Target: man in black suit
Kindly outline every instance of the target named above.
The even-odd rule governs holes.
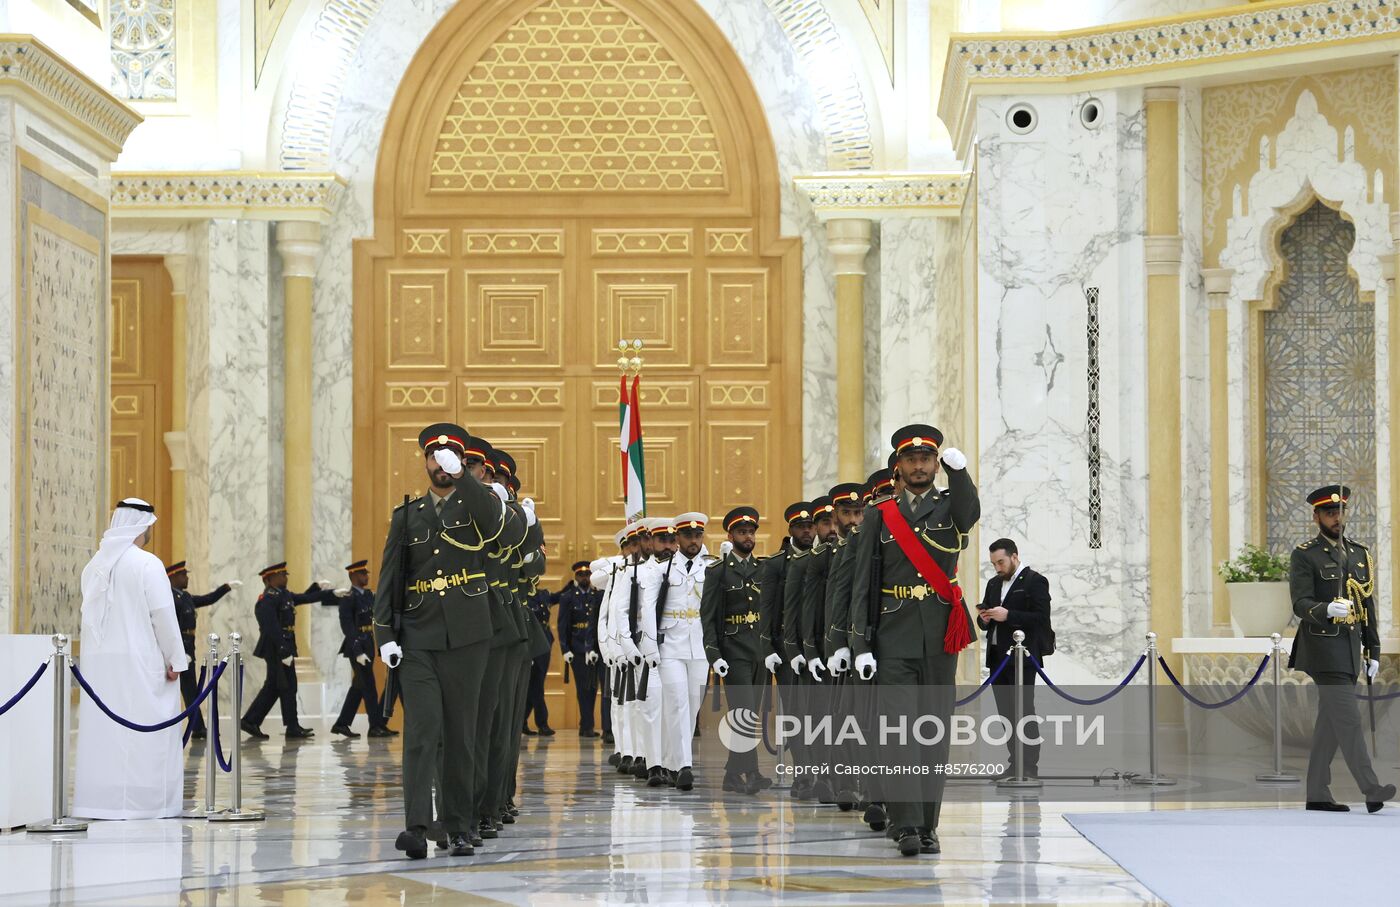
[[[996,573],[988,582],[979,611],[978,623],[987,633],[986,666],[993,671],[1004,661],[1013,644],[1012,634],[1018,629],[1025,633],[1024,644],[1029,654],[1040,660],[1054,651],[1054,635],[1051,623],[1051,598],[1047,578],[1021,563],[1016,543],[1010,539],[1000,537],[989,546],[990,559]],[[1014,722],[1016,685],[1013,660],[992,683],[999,714]],[[1034,694],[1035,670],[1028,660],[1023,673],[1021,716],[1031,716],[1035,714]],[[1024,743],[1023,750],[1025,765],[1024,777],[1038,777],[1039,744]],[[1039,721],[1026,722],[1026,738],[1039,738]],[[1007,745],[1014,760],[1014,738]]]

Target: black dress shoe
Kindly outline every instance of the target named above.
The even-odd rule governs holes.
[[[722,785],[722,790],[728,792],[735,792],[748,793],[748,782],[743,778],[741,774],[726,772],[723,778]]]
[[[494,829],[498,832],[503,829],[504,825],[503,821],[498,818],[493,820],[493,825]]]
[[[609,732],[604,732],[603,737],[603,743],[610,746],[615,744],[615,738],[613,734]]]
[[[388,729],[388,728],[380,726],[374,726],[376,727],[371,727],[367,733],[367,736],[373,738],[385,738],[393,736],[393,732]]]
[[[615,751],[609,755],[608,760],[607,759],[609,765],[615,768],[619,766],[622,758],[621,754]]]
[[[815,784],[814,792],[816,799],[821,803],[825,805],[831,805],[837,802],[836,794],[829,781],[822,779]]]
[[[580,729],[579,734],[580,738],[596,738],[600,736],[596,731]]]
[[[507,825],[516,823],[516,819],[512,813],[506,810],[501,817],[501,822]]]
[[[520,811],[514,802],[512,798],[508,798],[506,805],[506,812],[513,816],[520,816]]]
[[[902,856],[911,857],[918,855],[923,844],[916,829],[912,828],[901,828],[896,837],[897,848]]]
[[[664,769],[659,766],[653,766],[647,771],[647,787],[659,787],[666,785],[666,774]]]
[[[920,843],[920,853],[927,854],[937,854],[941,853],[941,848],[939,840],[936,833],[921,831],[919,835]]]
[[[747,788],[747,793],[754,794],[772,787],[773,781],[759,772],[755,772],[746,776]]]
[[[526,736],[536,736],[536,732],[532,730],[527,726],[521,728],[521,733]]]
[[[405,853],[410,860],[421,860],[427,857],[427,839],[421,830],[409,830],[401,831],[396,838],[395,848]]]
[[[1309,811],[1344,812],[1349,812],[1350,809],[1348,805],[1329,801],[1308,801],[1305,808]]]
[[[386,731],[389,736],[399,736],[400,732],[386,726],[382,726],[382,730]]]
[[[489,820],[482,820],[479,825],[479,833],[483,839],[494,839],[498,837],[497,831],[493,823]]]
[[[626,774],[631,773],[634,761],[632,756],[624,755],[620,757],[620,762],[616,764],[617,769],[620,774]]]
[[[469,856],[474,855],[474,848],[468,837],[460,833],[456,833],[451,836],[449,844],[449,855],[454,857]]]
[[[353,731],[349,726],[342,724],[334,724],[331,730],[333,734],[344,736],[348,738],[356,739],[362,736],[358,733]]]
[[[314,730],[303,727],[289,728],[285,733],[285,737],[293,739],[305,739],[314,736]]]
[[[202,740],[207,738],[207,731],[202,728],[192,731],[191,738],[197,740]]]
[[[1385,801],[1392,799],[1396,796],[1397,790],[1396,785],[1390,784],[1382,787],[1375,791],[1372,796],[1376,799],[1369,799],[1365,802],[1368,813],[1374,813],[1379,811],[1383,808]]]
[[[677,784],[677,777],[678,773],[670,770],[665,770],[665,778],[667,785],[674,788]]]
[[[484,841],[479,831],[472,831],[469,837],[474,848],[484,846]]]
[[[682,768],[677,774],[675,781],[675,785],[678,790],[685,791],[693,790],[694,780],[692,769],[688,766]]]
[[[859,800],[859,795],[855,791],[849,790],[841,790],[837,792],[836,801],[839,809],[843,812],[849,812],[856,808]]]
[[[648,776],[648,767],[644,758],[636,758],[632,765],[632,775],[639,780],[646,780]]]
[[[251,723],[246,718],[240,722],[240,727],[243,732],[256,739],[263,740],[271,739],[268,735],[260,731],[260,727]]]
[[[542,727],[538,728],[539,735],[543,737],[551,737],[556,735],[556,731],[547,725]]]
[[[866,809],[863,816],[863,821],[870,827],[872,831],[880,832],[886,829],[888,820],[886,812],[881,804],[869,804]]]

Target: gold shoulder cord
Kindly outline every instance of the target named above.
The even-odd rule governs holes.
[[[1363,584],[1351,575],[1348,567],[1348,577],[1346,585],[1348,597],[1352,602],[1355,612],[1360,614],[1347,622],[1367,624],[1369,619],[1365,606],[1365,600],[1373,595],[1375,582],[1373,562],[1368,548],[1366,554],[1367,571],[1369,579],[1367,583]]]
[[[474,520],[471,520],[469,525],[475,530],[479,540],[479,544],[473,545],[458,541],[449,535],[445,529],[440,533],[440,537],[449,544],[459,549],[473,552],[479,551],[493,539],[484,539]],[[497,536],[501,530],[497,529]]]

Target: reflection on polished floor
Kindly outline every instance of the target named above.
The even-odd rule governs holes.
[[[470,858],[435,857],[409,864],[392,847],[402,819],[397,783],[399,742],[374,740],[267,741],[246,747],[247,801],[267,810],[267,822],[228,826],[185,820],[93,823],[83,836],[43,837],[18,833],[0,837],[0,905],[264,905],[397,904],[702,903],[765,904],[784,900],[806,904],[1023,903],[1154,903],[1153,895],[1081,836],[1062,817],[1074,804],[1024,802],[948,803],[940,829],[943,855],[901,860],[885,839],[833,806],[794,804],[774,790],[754,799],[718,792],[718,772],[703,772],[694,793],[649,788],[610,770],[602,747],[563,731],[553,739],[530,738],[525,745],[520,819]],[[1090,810],[1151,808],[1093,805]],[[202,788],[192,784],[189,795],[202,797]]]

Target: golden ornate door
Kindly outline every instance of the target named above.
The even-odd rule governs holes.
[[[111,388],[111,430],[109,457],[112,504],[125,497],[139,497],[153,504],[159,517],[151,550],[169,563],[171,548],[169,505],[171,498],[171,465],[163,434],[171,429],[170,359],[172,298],[170,280],[160,257],[115,257],[112,261],[111,298]]]
[[[732,51],[701,10],[673,0],[552,0],[516,4],[466,0],[427,39],[405,77],[386,126],[376,184],[376,236],[356,243],[356,361],[366,373],[356,384],[355,550],[381,545],[387,515],[405,493],[421,493],[425,481],[415,437],[430,420],[452,419],[513,454],[545,525],[550,558],[547,586],[560,589],[572,562],[611,553],[622,515],[618,470],[618,339],[644,340],[642,411],[649,511],[660,515],[695,509],[718,515],[743,503],[774,515],[800,488],[800,247],[778,235],[779,182],[774,154],[761,109]],[[569,727],[577,717],[572,695],[561,690],[557,656],[549,689],[556,723]]]

